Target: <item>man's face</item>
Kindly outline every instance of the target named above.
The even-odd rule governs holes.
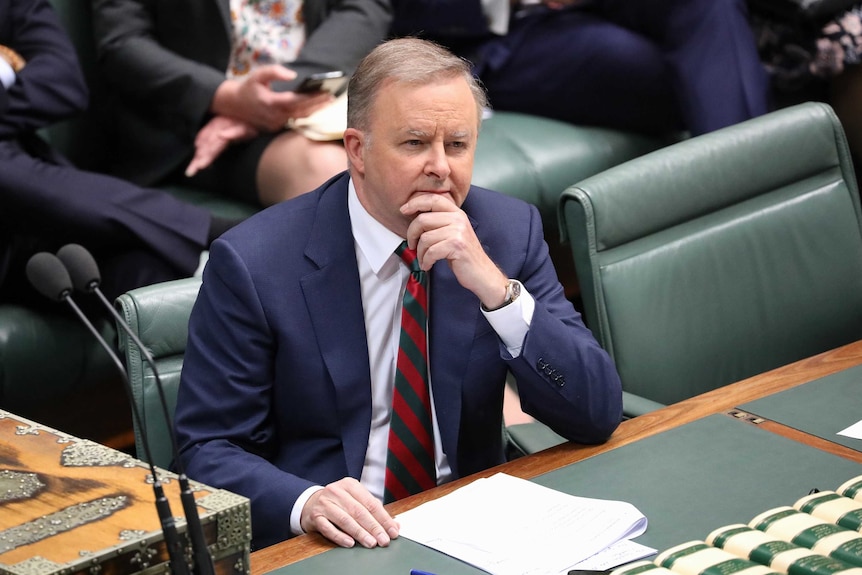
[[[357,194],[365,209],[387,228],[405,238],[412,216],[403,216],[398,209],[412,197],[422,194],[440,194],[460,207],[467,195],[471,181],[475,149],[478,136],[478,114],[474,98],[466,81],[459,76],[442,82],[420,86],[386,83],[375,99],[369,130],[365,133],[350,129],[345,134],[345,142],[352,165]]]

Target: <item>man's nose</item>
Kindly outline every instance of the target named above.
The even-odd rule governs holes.
[[[445,180],[451,172],[444,143],[435,143],[429,147],[429,151],[425,167],[425,174],[440,180]]]

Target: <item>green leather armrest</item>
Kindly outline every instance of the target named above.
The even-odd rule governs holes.
[[[544,450],[566,442],[565,438],[553,432],[550,428],[539,422],[515,424],[506,427],[506,438],[510,452],[517,456],[529,454]],[[623,414],[626,419],[642,415],[666,407],[664,404],[623,391]]]
[[[534,453],[558,445],[567,441],[565,438],[557,434],[544,424],[537,422],[531,423],[523,423],[510,425],[506,427],[508,447],[518,456]]]
[[[119,296],[115,302],[115,306],[124,322],[146,347],[158,369],[158,378],[147,361],[143,352],[118,325],[120,348],[125,358],[134,399],[144,423],[144,430],[134,421],[135,440],[139,459],[148,460],[144,446],[143,436],[145,429],[154,465],[169,467],[172,457],[172,449],[168,427],[169,423],[165,421],[160,398],[159,383],[167,403],[168,416],[172,420],[176,402],[188,332],[188,321],[201,284],[200,278],[187,278],[137,288]]]
[[[635,417],[641,415],[666,407],[666,405],[623,390],[623,411],[624,417],[629,418]]]

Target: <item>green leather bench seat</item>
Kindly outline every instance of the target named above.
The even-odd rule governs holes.
[[[557,206],[561,193],[570,185],[600,171],[665,145],[664,140],[599,128],[581,127],[551,120],[514,113],[497,112],[483,124],[474,167],[474,183],[518,197],[537,206],[540,211],[551,248],[558,246]],[[71,317],[56,317],[0,302],[0,407],[23,416],[37,418],[46,400],[57,402],[63,398],[87,392],[108,379],[118,386],[118,376],[109,359],[87,331]],[[99,156],[109,144],[100,138],[98,117],[90,116],[63,123],[47,131],[46,136],[79,165],[98,170]],[[55,0],[55,6],[73,38],[89,82],[98,85],[89,19],[89,4]],[[231,217],[250,215],[256,207],[188,188],[172,187],[166,189],[181,198],[206,207],[218,215]],[[116,340],[116,332],[106,320],[100,327],[111,342]]]
[[[790,107],[667,147],[591,176],[568,189],[561,198],[561,210],[581,285],[585,315],[595,335],[614,360],[627,393],[664,404],[670,404],[862,338],[862,211],[854,171],[843,129],[831,108],[819,102]],[[634,415],[641,409],[632,409],[628,397],[623,399],[626,413]]]
[[[578,126],[545,118],[510,112],[495,112],[483,124],[477,149],[473,180],[474,184],[496,190],[521,199],[537,206],[542,216],[546,237],[558,242],[557,210],[561,193],[572,184],[606,169],[670,143],[670,139],[662,139],[597,127]]]

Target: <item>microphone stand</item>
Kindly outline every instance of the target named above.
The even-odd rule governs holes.
[[[67,285],[55,299],[66,302],[78,318],[87,328],[107,353],[121,374],[132,409],[132,414],[139,427],[142,425],[142,419],[133,398],[133,393],[124,367],[111,347],[99,333],[71,297],[72,286],[66,270],[59,258],[46,252],[41,252],[32,256],[28,264],[28,268],[33,261],[38,265],[40,257],[42,263],[49,267],[44,270],[56,274],[55,279]],[[176,526],[176,521],[171,511],[169,501],[165,495],[162,483],[153,464],[148,443],[145,435],[144,448],[150,462],[149,466],[153,481],[153,488],[156,506],[169,556],[171,570],[174,575],[189,575],[188,565],[185,560],[184,551]],[[49,295],[40,285],[35,285],[36,281],[31,277],[31,281],[42,295]]]
[[[193,552],[196,575],[214,575],[215,570],[212,557],[208,549],[194,496],[182,462],[179,456],[179,450],[171,418],[169,414],[163,385],[154,360],[148,349],[120,316],[99,288],[100,276],[97,262],[86,248],[78,244],[67,244],[59,249],[56,256],[65,266],[76,288],[87,293],[95,293],[105,309],[110,313],[116,323],[132,340],[139,348],[146,362],[153,371],[163,416],[171,442],[172,453],[180,487],[180,493],[187,524],[187,530]],[[146,439],[146,424],[139,421],[138,425]],[[152,461],[151,455],[147,452],[147,458]]]
[[[96,283],[92,282],[90,288],[110,312],[118,324],[139,348],[147,363],[153,371],[163,416],[167,427],[171,443],[173,456],[179,482],[181,499],[187,522],[187,531],[190,537],[193,551],[197,575],[215,575],[213,560],[205,540],[202,526],[193,493],[190,486],[189,480],[179,456],[179,451],[176,436],[168,410],[164,387],[152,356],[147,348],[110,304]],[[146,456],[152,461],[150,453]],[[140,428],[145,431],[145,426]]]

